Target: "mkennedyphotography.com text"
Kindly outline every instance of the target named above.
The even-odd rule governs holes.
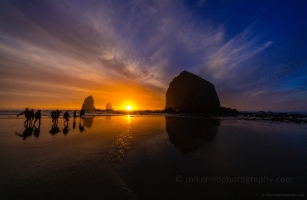
[[[254,184],[259,184],[266,183],[270,184],[275,183],[292,183],[294,178],[290,177],[274,177],[276,178],[264,176],[256,177],[233,176],[215,176],[207,177],[195,175],[193,176],[187,176],[177,175],[175,179],[177,183],[217,183],[224,184],[233,183]]]

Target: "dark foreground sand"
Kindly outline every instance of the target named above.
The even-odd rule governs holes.
[[[58,124],[59,132],[52,128],[51,118],[43,117],[40,130],[26,130],[23,126],[23,117],[0,118],[0,199],[107,199],[178,199],[215,198],[222,197],[226,199],[251,198],[257,199],[267,195],[307,195],[307,125],[253,122],[230,120],[216,120],[196,119],[159,116],[101,116],[91,118],[77,119],[74,129],[72,119],[66,130],[61,117]]]

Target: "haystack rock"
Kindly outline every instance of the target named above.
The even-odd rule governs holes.
[[[106,110],[113,110],[112,105],[111,103],[107,103],[106,106]]]
[[[94,105],[94,100],[92,96],[88,96],[84,101],[83,106],[82,104],[82,109],[89,111],[95,111],[96,109]]]
[[[205,80],[198,76],[193,74],[186,71],[182,71],[180,75],[176,77],[172,80],[166,93],[166,104],[165,111],[189,112],[193,113],[196,112],[212,112],[220,110],[220,102],[213,84]]]

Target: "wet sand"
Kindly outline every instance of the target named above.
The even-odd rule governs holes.
[[[271,194],[303,194],[307,189],[307,145],[306,125],[278,123],[269,123],[234,120],[215,120],[158,116],[110,116],[88,117],[81,120],[77,117],[74,129],[72,118],[66,130],[61,117],[58,123],[59,132],[52,127],[51,118],[43,117],[40,130],[26,130],[23,126],[24,118],[0,118],[0,199],[7,199],[20,198],[26,199],[41,198],[49,199],[62,198],[82,199],[86,198],[97,199],[172,199],[210,198],[260,198],[264,195]],[[268,177],[274,181],[264,180],[261,184],[259,179]],[[251,177],[255,181],[250,183]]]

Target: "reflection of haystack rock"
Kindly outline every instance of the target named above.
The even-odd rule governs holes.
[[[106,106],[106,110],[113,110],[112,105],[111,103],[107,103]]]
[[[183,112],[206,112],[215,111],[219,110],[220,106],[220,102],[213,84],[193,74],[186,71],[182,71],[180,75],[176,77],[172,80],[166,93],[166,107],[165,111],[172,110]]]
[[[188,153],[192,152],[196,150],[201,146],[203,146],[208,143],[214,140],[216,136],[220,122],[217,120],[211,120],[199,118],[185,118],[173,117],[175,118],[166,117],[166,131],[169,137],[170,142],[177,148],[181,150],[182,153]]]
[[[87,97],[84,101],[83,106],[82,104],[82,109],[86,110],[87,111],[95,111],[96,109],[94,105],[94,100],[92,96]]]
[[[82,118],[83,121],[85,126],[89,128],[91,128],[91,127],[93,123],[94,117],[85,117],[87,118]]]

